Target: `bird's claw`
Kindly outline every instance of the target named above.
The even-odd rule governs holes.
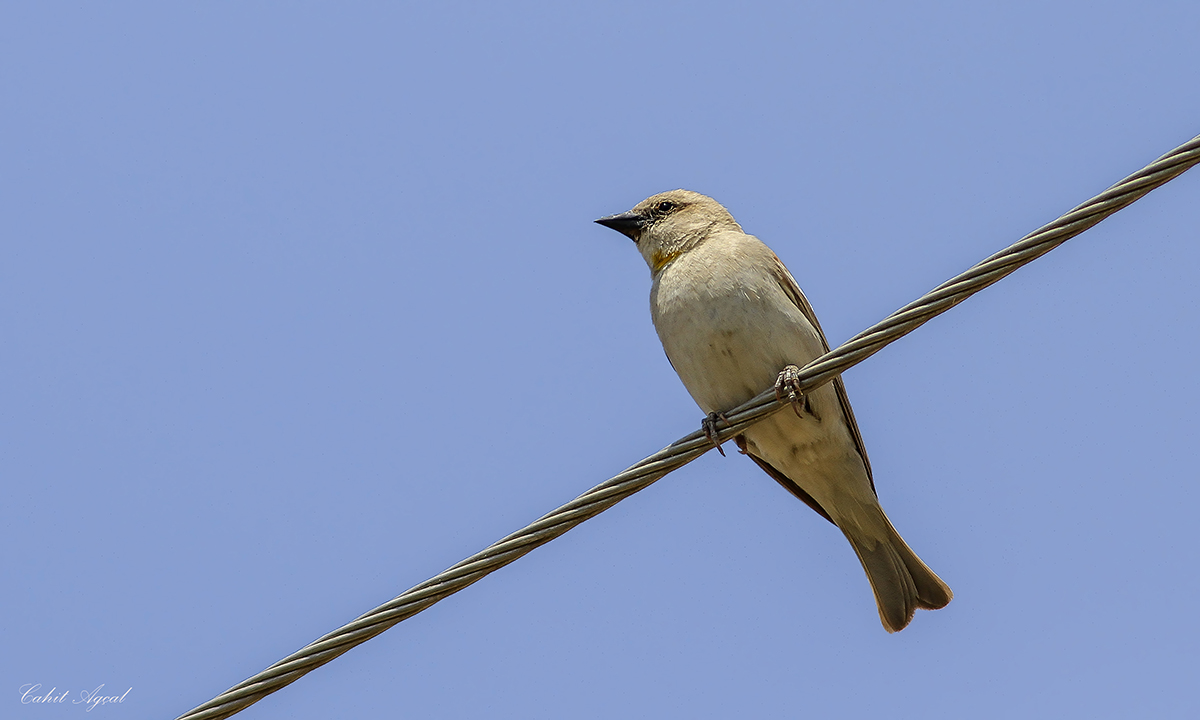
[[[787,365],[778,376],[775,385],[775,392],[778,402],[788,402],[798,417],[803,417],[801,412],[804,396],[799,386],[799,368],[794,365]]]
[[[718,439],[718,432],[716,426],[717,421],[720,420],[728,424],[728,420],[723,413],[716,412],[712,412],[702,420],[702,429],[705,436],[724,458],[726,455]]]

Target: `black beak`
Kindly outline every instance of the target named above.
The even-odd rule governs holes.
[[[645,218],[632,212],[628,212],[599,218],[594,222],[617,231],[625,235],[636,242],[636,235],[641,230],[645,223]]]

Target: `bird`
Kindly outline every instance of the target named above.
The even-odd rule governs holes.
[[[794,386],[799,367],[829,351],[828,343],[810,303],[780,258],[759,239],[746,233],[724,206],[707,195],[680,189],[653,195],[626,212],[599,218],[595,222],[630,237],[651,270],[650,304],[653,323],[671,366],[706,417],[702,427],[719,449],[713,429],[722,415],[774,384],[779,398],[789,400],[794,410],[777,412],[734,437],[737,448],[788,491],[842,531],[855,552],[870,582],[883,627],[891,634],[909,625],[917,609],[939,609],[951,602],[953,591],[907,545],[880,506],[867,453],[841,377],[801,395]]]

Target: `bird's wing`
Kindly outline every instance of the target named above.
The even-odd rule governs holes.
[[[744,435],[739,435],[734,438],[740,451],[752,460],[769,476],[774,479],[789,492],[802,501],[812,509],[831,523],[836,524],[828,512],[806,491],[793,480],[766,461],[756,455],[748,448]]]
[[[773,261],[773,275],[786,295],[800,310],[818,332],[824,351],[829,352],[828,342],[812,307],[795,280],[779,258],[772,253]],[[871,486],[872,492],[876,494],[870,462],[852,409],[850,405],[842,377],[838,375],[833,381],[837,397],[857,451],[862,458]]]

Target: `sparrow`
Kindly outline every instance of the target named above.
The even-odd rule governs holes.
[[[630,237],[651,270],[650,303],[653,323],[670,363],[696,403],[708,416],[703,424],[711,439],[718,418],[774,384],[779,398],[791,400],[793,410],[777,412],[733,438],[738,448],[779,484],[841,530],[853,548],[870,582],[883,626],[890,633],[907,627],[917,608],[937,609],[949,604],[953,592],[904,542],[879,504],[868,457],[841,377],[802,395],[793,386],[800,367],[830,350],[812,307],[787,268],[763,242],[744,231],[724,206],[708,196],[682,189],[651,196],[625,212],[594,221]]]

